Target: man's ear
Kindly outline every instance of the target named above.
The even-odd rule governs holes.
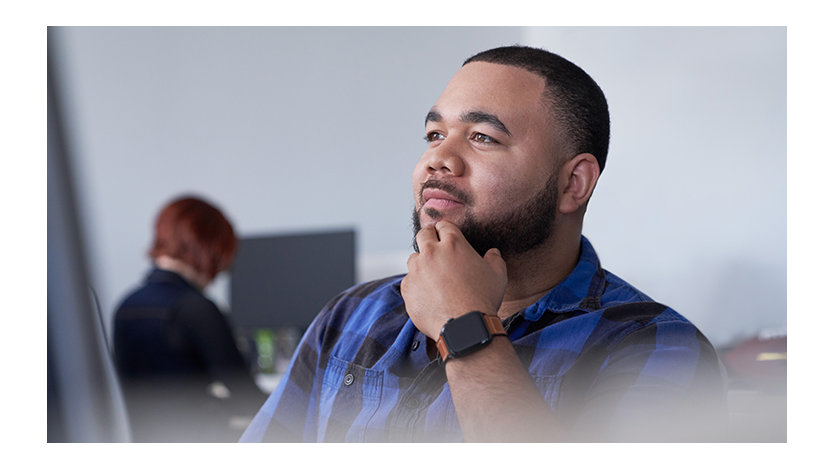
[[[559,211],[564,214],[573,213],[585,205],[590,198],[600,175],[598,160],[591,153],[584,153],[576,156],[565,163],[560,171],[560,192]]]

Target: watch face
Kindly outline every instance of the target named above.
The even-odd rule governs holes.
[[[452,356],[464,353],[469,349],[479,346],[489,341],[491,335],[484,322],[483,315],[479,312],[471,312],[449,322],[444,328],[443,333],[444,340]]]

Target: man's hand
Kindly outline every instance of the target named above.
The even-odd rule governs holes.
[[[469,244],[456,225],[442,220],[433,226],[426,226],[415,236],[420,252],[410,255],[408,262],[408,275],[402,280],[401,289],[408,314],[417,328],[430,338],[437,340],[443,325],[451,318],[457,317],[475,309],[488,314],[497,314],[507,285],[506,265],[497,249],[490,249],[482,258]]]
[[[558,439],[552,414],[506,335],[497,337],[486,347],[468,355],[448,361],[445,369],[456,412],[465,440],[478,442],[493,441],[498,442],[548,440]],[[506,265],[497,249],[491,249],[482,257],[472,248],[458,228],[450,222],[440,220],[434,227],[426,226],[417,234],[416,239],[420,252],[410,256],[408,263],[408,275],[402,280],[401,289],[408,314],[418,329],[436,341],[442,327],[450,318],[475,310],[494,315],[499,311],[507,285]]]

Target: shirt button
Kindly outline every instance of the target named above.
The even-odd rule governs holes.
[[[354,382],[354,378],[353,374],[349,373],[347,373],[344,377],[343,383],[345,384],[343,385],[349,386]]]
[[[412,343],[411,348],[414,352],[415,351],[419,348],[420,343],[419,340],[416,340]]]
[[[411,409],[415,409],[419,407],[420,403],[418,399],[413,397],[407,399],[405,404],[407,408]]]

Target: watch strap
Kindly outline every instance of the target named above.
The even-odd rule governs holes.
[[[497,316],[484,314],[484,319],[487,327],[490,332],[493,336],[500,335],[507,335],[506,331],[503,326],[502,320]]]
[[[449,355],[449,351],[447,346],[446,346],[444,338],[441,335],[436,342],[436,346],[442,362],[445,362]]]

